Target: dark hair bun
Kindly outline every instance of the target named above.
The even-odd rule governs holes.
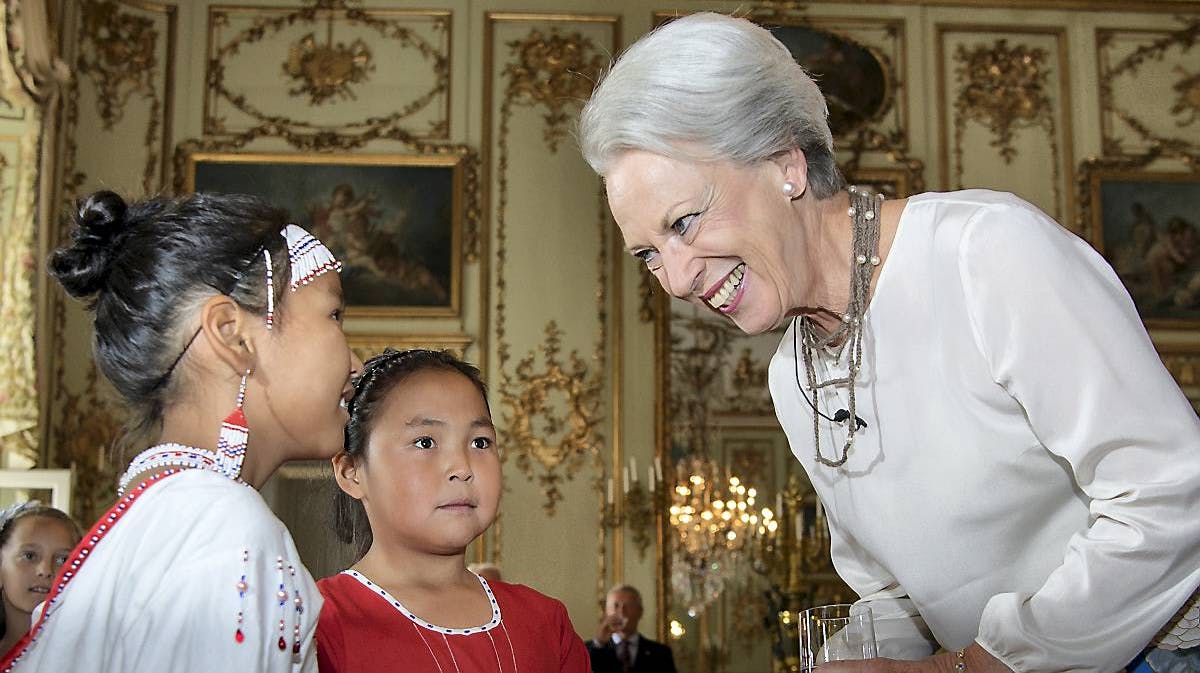
[[[49,265],[51,273],[71,296],[79,298],[94,295],[103,288],[115,253],[130,226],[126,218],[127,204],[123,198],[111,191],[100,191],[80,200],[76,211],[72,245],[57,250],[52,254]]]

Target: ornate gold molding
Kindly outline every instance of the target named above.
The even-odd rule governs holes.
[[[524,39],[506,43],[516,60],[505,66],[504,76],[508,81],[505,96],[506,104],[524,107],[541,107],[545,109],[543,137],[551,153],[556,153],[559,143],[567,134],[568,126],[581,102],[589,98],[593,87],[608,59],[591,40],[577,32],[569,35],[560,34],[555,28],[548,36],[534,28]]]
[[[1200,150],[1190,153],[1181,151],[1176,147],[1153,144],[1146,153],[1134,155],[1120,155],[1101,157],[1091,156],[1082,161],[1077,171],[1076,184],[1076,191],[1078,207],[1075,222],[1075,231],[1089,241],[1097,241],[1099,233],[1096,229],[1097,212],[1099,195],[1096,176],[1101,173],[1141,170],[1160,160],[1176,160],[1194,172],[1200,172]]]
[[[466,357],[466,352],[473,342],[472,338],[465,334],[409,334],[399,335],[377,334],[350,334],[347,338],[349,344],[354,353],[364,362],[389,347],[399,350],[418,348],[448,351],[461,359]]]
[[[478,262],[480,257],[480,233],[481,223],[479,161],[478,153],[467,145],[431,143],[416,137],[398,127],[377,128],[360,134],[343,135],[330,132],[314,133],[295,133],[290,127],[274,124],[265,124],[233,136],[211,137],[185,139],[177,144],[174,155],[174,192],[181,193],[186,189],[187,159],[192,154],[204,152],[222,152],[243,150],[253,141],[265,138],[280,138],[297,149],[313,152],[352,151],[363,147],[374,140],[389,140],[399,142],[418,154],[427,155],[458,155],[463,159],[463,255],[468,262]]]
[[[565,364],[560,357],[562,332],[554,320],[546,324],[540,359],[533,351],[517,362],[512,374],[502,371],[500,390],[502,402],[509,410],[504,415],[502,448],[515,456],[515,464],[528,478],[535,479],[545,490],[544,511],[552,517],[562,496],[559,486],[564,480],[572,478],[588,459],[598,459],[602,438],[597,430],[601,420],[600,399],[604,384],[603,378],[590,371],[588,364],[576,351],[571,351]],[[557,409],[552,396],[561,395],[562,405]],[[502,367],[507,358],[501,357]]]
[[[544,511],[552,517],[562,496],[558,485],[573,478],[588,457],[603,472],[600,451],[603,439],[599,432],[607,336],[607,214],[602,188],[598,190],[598,232],[599,248],[597,287],[598,332],[590,366],[575,350],[568,355],[570,365],[564,368],[559,359],[562,331],[553,319],[546,324],[544,341],[509,370],[511,346],[507,340],[507,278],[508,174],[510,125],[516,108],[543,110],[543,138],[549,151],[554,154],[566,132],[566,123],[590,93],[589,67],[593,81],[606,60],[592,41],[578,32],[563,35],[554,27],[548,35],[533,27],[524,39],[506,42],[512,60],[500,72],[506,84],[501,101],[496,165],[498,194],[496,213],[496,311],[495,330],[499,368],[501,405],[507,409],[501,431],[506,450],[515,455],[515,464],[528,479],[535,479],[545,490]],[[563,397],[560,404],[552,405],[548,401],[552,394]],[[539,349],[543,363],[539,370],[536,363]]]
[[[1073,193],[1069,189],[1073,164],[1071,145],[1070,91],[1065,28],[1056,26],[989,25],[979,24],[936,24],[936,61],[939,65],[937,82],[939,109],[949,116],[955,135],[947,138],[947,122],[939,125],[942,159],[942,181],[946,188],[960,189],[964,187],[963,136],[969,123],[981,125],[994,136],[990,143],[1005,163],[1010,163],[1018,156],[1013,144],[1016,133],[1027,128],[1044,131],[1051,156],[1051,183],[1054,217],[1062,223],[1074,217]],[[955,82],[959,87],[952,102],[948,101],[945,51],[947,38],[950,33],[1009,34],[969,46],[960,43],[950,58],[955,64]],[[1057,45],[1053,51],[1023,44],[1010,45],[1010,38],[1017,35],[1052,37]],[[1058,91],[1051,92],[1050,80],[1058,79]]]
[[[368,73],[374,69],[370,49],[360,37],[348,45],[340,43],[333,44],[331,36],[328,44],[319,44],[314,33],[309,33],[289,48],[288,56],[283,65],[283,71],[295,82],[295,87],[288,91],[289,95],[296,97],[307,95],[312,105],[318,105],[336,98],[352,100],[356,97],[349,85],[367,80]]]
[[[154,87],[155,74],[158,64],[156,54],[159,36],[151,19],[121,12],[117,2],[96,2],[85,0],[81,3],[81,50],[76,62],[77,72],[91,80],[98,92],[96,103],[105,130],[110,130],[122,119],[126,103],[136,92],[152,101],[152,110],[161,105]]]
[[[341,0],[324,0],[301,8],[241,7],[210,7],[203,129],[205,134],[238,134],[247,130],[230,128],[229,123],[217,110],[221,102],[252,119],[251,125],[273,125],[295,133],[368,134],[395,127],[441,100],[440,113],[423,133],[408,128],[410,136],[431,139],[449,138],[450,88],[451,12],[447,10],[363,9]],[[226,78],[230,59],[244,47],[265,42],[294,26],[310,26],[314,31],[288,48],[280,75],[293,84],[292,95],[308,95],[312,105],[356,99],[349,85],[364,82],[371,67],[371,53],[361,36],[347,44],[333,42],[334,27],[343,26],[369,33],[416,52],[434,75],[432,87],[409,100],[390,105],[386,113],[344,123],[320,124],[280,114],[269,114],[253,103],[249,94],[232,90]],[[234,18],[249,14],[255,18],[249,26],[226,38],[221,32],[232,25]],[[442,38],[440,44],[433,44],[410,25],[413,21],[430,22],[430,32]],[[318,44],[315,31],[325,29],[325,44]]]
[[[1177,47],[1186,55],[1200,42],[1200,17],[1181,18],[1183,25],[1177,30],[1145,30],[1097,29],[1096,37],[1101,116],[1102,146],[1104,155],[1138,154],[1145,149],[1130,152],[1117,136],[1114,122],[1120,121],[1142,142],[1185,157],[1195,155],[1200,149],[1200,142],[1195,141],[1196,133],[1179,136],[1171,136],[1152,130],[1149,125],[1132,110],[1119,106],[1115,100],[1116,80],[1124,76],[1136,77],[1140,68],[1148,62],[1162,62],[1169,49]],[[1180,65],[1175,68],[1181,78],[1172,83],[1169,90],[1176,97],[1168,112],[1180,118],[1174,123],[1177,128],[1191,127],[1200,116],[1200,73],[1189,72]],[[1159,36],[1141,45],[1115,63],[1110,63],[1108,55],[1118,35],[1131,35]],[[1173,95],[1165,91],[1163,95]]]
[[[1006,164],[1010,164],[1018,151],[1011,145],[1017,128],[1029,126],[1044,126],[1053,141],[1054,131],[1052,107],[1047,90],[1048,71],[1046,50],[1023,45],[1009,46],[1007,39],[1000,38],[991,45],[979,44],[969,50],[961,43],[955,51],[957,84],[961,87],[955,99],[956,178],[961,187],[962,169],[962,138],[968,121],[974,121],[987,126],[993,135],[991,143]]]

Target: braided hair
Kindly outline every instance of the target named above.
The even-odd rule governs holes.
[[[367,360],[360,375],[355,379],[355,393],[348,406],[350,417],[346,427],[344,453],[358,464],[366,460],[366,451],[379,409],[391,391],[412,375],[421,371],[436,370],[456,372],[466,377],[477,388],[487,408],[487,389],[478,369],[447,352],[422,349],[397,350],[388,347],[382,353]],[[363,503],[340,489],[334,490],[333,528],[338,540],[355,548],[356,558],[361,559],[371,547],[373,536]]]

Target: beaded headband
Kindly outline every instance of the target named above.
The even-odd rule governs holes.
[[[287,242],[291,275],[289,287],[293,292],[329,271],[341,271],[342,264],[323,243],[298,225],[288,223],[280,233]],[[273,329],[274,315],[274,293],[272,261],[268,250],[264,247],[261,252],[265,259],[266,271],[267,306],[266,325],[268,330]]]
[[[341,271],[342,264],[323,243],[298,225],[288,224],[279,233],[287,241],[291,273],[289,288],[293,291],[330,271]],[[273,266],[271,255],[264,244],[259,247],[242,269],[235,274],[232,285],[228,290],[220,290],[226,294],[232,294],[245,273],[261,255],[264,259],[265,267],[267,311],[265,320],[267,329],[272,331],[274,322],[274,289]],[[198,328],[179,354],[155,384],[155,388],[165,385],[171,374],[202,330]]]
[[[281,231],[288,244],[291,273],[289,288],[293,291],[330,271],[341,271],[342,263],[338,261],[324,244],[302,228],[294,224],[289,224]]]

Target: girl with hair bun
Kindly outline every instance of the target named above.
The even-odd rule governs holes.
[[[73,242],[51,255],[50,272],[71,296],[87,300],[94,315],[94,355],[97,366],[129,407],[127,446],[142,450],[129,461],[117,489],[118,500],[75,548],[51,586],[43,611],[26,638],[0,662],[1,671],[316,671],[314,632],[322,600],[287,531],[256,490],[287,460],[329,458],[341,448],[353,375],[361,365],[348,347],[341,326],[343,300],[338,263],[322,243],[286,219],[285,213],[249,196],[196,194],[176,199],[154,198],[130,204],[112,192],[97,192],[79,203]]]

